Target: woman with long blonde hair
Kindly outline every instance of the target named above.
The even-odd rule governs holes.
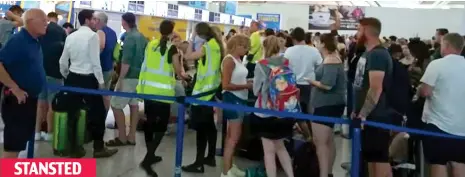
[[[233,104],[246,105],[248,97],[248,90],[252,87],[252,83],[247,81],[248,69],[242,64],[241,57],[246,54],[250,47],[250,39],[244,35],[236,35],[231,37],[227,45],[227,56],[223,59],[221,69],[222,67],[222,77],[223,101],[224,103]],[[226,140],[224,145],[223,162],[223,172],[221,177],[245,176],[245,173],[232,164],[234,151],[241,135],[242,125],[242,120],[244,117],[244,112],[233,110],[224,110],[223,115],[227,122]]]
[[[268,177],[276,177],[277,173],[276,160],[275,161],[277,155],[280,163],[288,177],[294,177],[291,159],[289,154],[284,145],[284,139],[292,136],[292,132],[295,121],[289,118],[282,118],[270,115],[266,115],[258,113],[254,113],[254,118],[257,119],[258,125],[258,131],[262,141],[263,146],[266,171]],[[271,84],[268,78],[271,72],[271,68],[259,63],[256,65],[253,82],[253,92],[258,98],[255,104],[255,107],[263,109],[271,109],[268,104],[260,104],[268,101],[268,91]],[[283,66],[287,60],[280,53],[280,42],[277,36],[269,36],[263,41],[264,53],[264,57],[268,64],[276,66]]]

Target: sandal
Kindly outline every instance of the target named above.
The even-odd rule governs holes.
[[[118,138],[113,139],[115,140],[111,140],[105,143],[106,146],[111,147],[116,147],[123,146],[127,145],[128,142],[123,142]]]
[[[136,144],[136,142],[127,141],[126,144],[127,145],[131,146],[135,146]]]

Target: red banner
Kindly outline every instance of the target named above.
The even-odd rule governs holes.
[[[96,159],[63,159],[0,159],[0,177],[12,177],[16,176],[27,177],[46,177],[59,176],[82,177],[96,177]]]

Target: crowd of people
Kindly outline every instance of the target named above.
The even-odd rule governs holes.
[[[51,84],[82,88],[167,96],[193,95],[204,101],[221,101],[226,103],[280,111],[300,112],[313,115],[340,118],[347,112],[347,117],[405,126],[465,137],[465,131],[461,127],[465,122],[461,117],[465,92],[458,88],[465,86],[464,78],[459,75],[465,68],[465,59],[461,54],[464,47],[464,38],[456,33],[449,33],[447,29],[438,29],[433,40],[423,40],[416,38],[380,37],[382,25],[377,18],[364,18],[360,20],[357,33],[353,36],[338,35],[339,20],[332,26],[331,34],[310,33],[299,27],[286,31],[264,30],[259,22],[253,21],[250,26],[231,31],[224,37],[220,30],[203,22],[196,24],[192,38],[185,42],[174,30],[175,22],[167,19],[162,21],[159,27],[160,39],[148,39],[138,31],[134,13],[124,13],[121,18],[125,34],[119,41],[115,32],[107,26],[108,18],[105,13],[82,9],[77,16],[80,26],[77,30],[69,22],[59,27],[57,14],[53,12],[46,15],[41,9],[30,9],[25,12],[18,6],[12,6],[0,23],[0,81],[3,85],[2,96],[2,118],[4,122],[4,158],[17,158],[19,152],[25,149],[30,136],[35,133],[35,140],[51,140],[58,124],[53,122],[54,104],[64,104],[71,119],[84,107],[87,112],[87,126],[93,145],[93,158],[112,157],[119,150],[106,147],[136,146],[136,128],[140,118],[138,98],[113,97],[51,90],[45,85]],[[228,121],[224,145],[222,177],[245,176],[245,172],[234,165],[233,158],[242,133],[242,121],[249,118],[256,124],[253,128],[261,140],[267,177],[277,177],[277,158],[287,177],[294,177],[293,161],[283,141],[292,136],[296,125],[307,141],[315,143],[320,177],[332,176],[336,153],[333,131],[335,127],[333,123],[299,120],[258,113],[246,113],[240,110],[223,110],[222,116]],[[215,166],[217,134],[214,115],[221,111],[212,107],[201,105],[190,105],[190,125],[196,132],[196,155],[193,163],[182,167],[185,172],[204,173],[204,165]],[[142,125],[147,152],[140,166],[150,176],[158,176],[151,166],[162,161],[162,157],[155,154],[165,135],[171,116],[173,101],[143,99],[145,120]],[[453,176],[463,176],[465,172],[465,142],[461,140],[415,136],[413,141],[423,143],[425,157],[431,165],[431,176],[447,176],[447,164],[451,166]],[[369,176],[386,177],[393,176],[391,166],[392,154],[389,150],[393,138],[402,133],[364,126],[362,134],[362,158]],[[105,119],[111,108],[119,129],[115,139],[104,143]],[[78,158],[85,156],[86,150],[71,137],[67,156]],[[123,110],[127,105],[130,109],[130,130],[126,131],[125,115]],[[188,74],[190,63],[194,63],[195,74]],[[47,123],[45,134],[41,132],[44,119]],[[13,29],[22,26],[21,30],[13,35]],[[416,152],[418,148],[411,148],[410,154]],[[67,124],[72,128],[76,124]]]

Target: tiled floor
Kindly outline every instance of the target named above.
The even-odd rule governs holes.
[[[137,139],[138,144],[134,147],[125,147],[119,148],[119,152],[113,157],[106,159],[98,159],[97,164],[97,177],[143,177],[147,175],[139,168],[138,164],[146,153],[143,134],[138,132]],[[163,156],[164,160],[155,166],[155,169],[160,177],[169,177],[174,176],[175,142],[175,134],[166,136],[158,150],[156,154]],[[185,135],[184,144],[183,164],[189,164],[195,158],[195,131],[187,130]],[[335,177],[345,177],[345,171],[340,166],[343,159],[348,159],[348,157],[343,156],[344,152],[351,152],[346,149],[342,148],[344,144],[349,142],[340,138],[335,138],[338,155],[333,169]],[[221,158],[218,156],[217,161],[218,167],[214,168],[206,167],[206,171],[205,174],[195,174],[183,173],[182,177],[219,177],[221,172]],[[46,142],[40,142],[36,144],[35,152],[36,157],[53,157],[50,144]],[[256,163],[243,159],[237,159],[236,163],[239,167],[244,168],[254,165]],[[107,130],[105,139],[111,139],[114,135],[114,130]],[[89,152],[87,156],[90,158],[91,146],[87,146],[86,148]],[[3,132],[0,132],[0,141],[3,137]],[[286,175],[280,174],[283,177]]]

